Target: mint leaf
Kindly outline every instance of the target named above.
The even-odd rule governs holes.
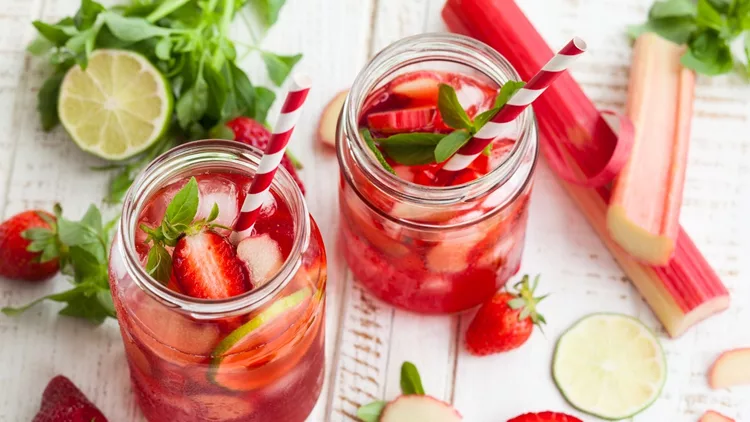
[[[400,384],[402,392],[405,395],[415,394],[419,395],[423,395],[425,394],[419,373],[416,367],[413,363],[407,361],[402,364]]]
[[[381,414],[383,410],[387,404],[385,401],[376,401],[360,407],[357,411],[357,416],[361,421],[366,422],[379,422]]]
[[[444,136],[443,134],[427,133],[403,133],[390,136],[386,138],[377,139],[380,145],[413,145],[432,146],[436,146]]]
[[[369,148],[373,153],[379,162],[386,170],[395,175],[396,174],[392,167],[388,163],[385,159],[382,153],[375,144],[372,138],[370,131],[366,129],[362,129],[361,134],[366,143]]]
[[[436,162],[441,163],[447,160],[455,154],[460,148],[466,144],[471,137],[471,133],[465,130],[457,130],[443,138],[434,150],[434,158]]]
[[[163,220],[171,226],[180,225],[188,225],[193,221],[197,213],[199,202],[199,193],[197,180],[192,176],[185,186],[177,193],[168,206]]]
[[[297,62],[302,58],[301,54],[290,56],[277,55],[272,53],[263,51],[261,55],[266,67],[269,76],[276,86],[280,86],[286,79]]]
[[[720,31],[724,30],[727,26],[726,18],[717,10],[714,7],[708,0],[698,0],[697,5],[697,12],[696,23],[701,26],[705,26]]]
[[[465,110],[464,110],[457,97],[455,89],[449,85],[441,83],[439,86],[438,107],[442,118],[445,123],[452,128],[457,129],[466,129],[471,130],[473,125]]]
[[[159,243],[155,243],[150,250],[148,254],[146,266],[145,268],[148,274],[161,283],[165,285],[167,284],[170,278],[172,269],[172,258],[168,251]]]

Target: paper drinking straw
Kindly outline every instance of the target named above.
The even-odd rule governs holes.
[[[516,92],[500,110],[491,121],[487,122],[467,143],[454,154],[442,168],[441,172],[454,172],[464,169],[470,165],[479,154],[496,138],[512,136],[514,127],[513,121],[557,79],[587,48],[586,44],[581,38],[575,37],[564,47],[521,89]]]
[[[237,221],[234,227],[233,239],[236,243],[249,235],[257,219],[264,200],[277,170],[284,155],[287,146],[300,114],[303,105],[311,87],[311,80],[307,75],[297,74],[292,77],[292,83],[273,130],[271,138],[261,159],[257,170],[245,199]]]

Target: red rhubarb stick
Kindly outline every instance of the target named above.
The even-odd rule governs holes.
[[[607,214],[607,227],[612,238],[629,253],[640,260],[653,265],[667,265],[673,254],[679,229],[679,212],[681,205],[687,157],[695,82],[695,74],[681,65],[680,60],[683,53],[683,48],[652,33],[645,33],[635,42],[626,110],[635,127],[635,140],[630,158],[614,184]]]
[[[586,216],[588,220],[672,337],[678,337],[694,324],[729,307],[729,295],[724,285],[685,232],[680,229],[673,258],[666,266],[658,267],[643,264],[627,253],[609,237],[606,225],[606,215],[611,193],[609,187],[588,188],[565,181],[577,177],[582,179],[594,177],[610,164],[617,145],[617,136],[604,121],[602,115],[569,74],[563,74],[533,105],[538,121],[541,142],[552,144],[563,154],[564,166],[557,162],[554,168],[567,168],[568,174],[557,174],[562,184]],[[552,51],[513,0],[448,0],[443,10],[443,18],[452,31],[472,36],[488,44],[505,56],[525,81],[553,55]]]

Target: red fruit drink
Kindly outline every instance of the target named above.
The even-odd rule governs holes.
[[[259,151],[230,141],[202,141],[178,147],[153,162],[136,181],[124,203],[123,215],[110,257],[110,282],[136,399],[147,419],[154,422],[253,421],[305,421],[317,401],[322,386],[324,370],[324,297],[326,277],[325,251],[319,231],[307,211],[302,194],[287,172],[279,170],[252,236],[235,247],[226,239],[230,231],[220,226],[233,226],[258,163]],[[164,248],[172,261],[167,267],[153,266],[155,242],[146,232],[169,233],[162,222],[179,217],[178,207],[192,186],[197,186],[198,205],[193,225]],[[219,207],[216,219],[205,225],[203,220],[211,217],[214,204]],[[157,281],[162,267],[167,269],[163,281]]]
[[[466,310],[487,300],[520,268],[532,181],[537,154],[537,133],[531,107],[516,120],[514,131],[494,140],[489,150],[479,156],[464,170],[448,172],[439,170],[446,164],[436,162],[434,150],[442,137],[459,129],[454,118],[443,116],[440,84],[451,87],[470,121],[492,108],[500,87],[508,80],[520,79],[505,59],[489,47],[475,40],[451,34],[426,34],[404,39],[388,47],[374,58],[359,75],[352,88],[339,122],[337,149],[341,169],[340,200],[341,223],[340,238],[347,261],[357,280],[380,299],[406,309],[423,313],[451,313]],[[375,145],[369,147],[363,129],[369,131]],[[379,161],[377,154],[382,155],[388,166]]]

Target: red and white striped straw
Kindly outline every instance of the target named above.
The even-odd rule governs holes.
[[[297,74],[292,77],[292,83],[273,130],[272,135],[260,162],[234,228],[233,240],[238,241],[250,235],[253,226],[257,219],[264,200],[277,170],[283,157],[293,131],[301,113],[301,109],[308,95],[311,85],[311,80],[307,75]]]
[[[535,100],[587,49],[586,44],[581,38],[575,37],[563,48],[523,87],[510,98],[506,105],[502,107],[492,120],[488,122],[442,167],[441,172],[454,172],[464,169],[470,165],[495,138],[512,136],[514,127],[513,121]]]

